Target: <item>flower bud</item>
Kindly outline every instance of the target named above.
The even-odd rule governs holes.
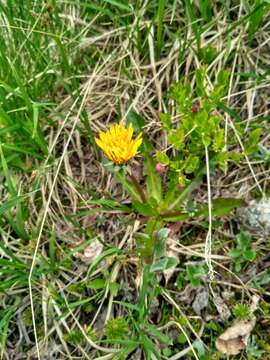
[[[191,112],[193,113],[197,113],[199,109],[199,105],[195,104],[193,104],[191,108]]]
[[[156,167],[156,171],[160,174],[162,174],[166,173],[167,170],[167,166],[160,164],[162,163],[157,163],[155,169]]]

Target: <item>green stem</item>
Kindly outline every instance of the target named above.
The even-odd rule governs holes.
[[[145,194],[141,186],[134,175],[131,173],[133,172],[129,173],[128,174],[128,175],[130,179],[130,180],[136,189],[139,194],[141,199],[143,203],[146,203],[147,201]]]

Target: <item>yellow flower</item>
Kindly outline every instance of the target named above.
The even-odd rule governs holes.
[[[135,139],[132,139],[133,131],[132,123],[131,125],[130,123],[127,129],[122,123],[112,125],[108,131],[99,133],[99,138],[94,138],[97,144],[104,152],[108,159],[119,165],[127,163],[129,159],[130,159],[136,155],[138,149],[142,142],[142,136],[141,132]]]

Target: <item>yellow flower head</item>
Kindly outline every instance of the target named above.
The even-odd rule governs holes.
[[[136,155],[138,149],[142,142],[142,136],[141,132],[135,139],[132,139],[133,132],[133,128],[131,123],[127,128],[121,123],[112,125],[108,131],[99,133],[99,138],[94,138],[97,144],[104,152],[108,159],[119,165],[127,163],[129,159],[130,159]]]

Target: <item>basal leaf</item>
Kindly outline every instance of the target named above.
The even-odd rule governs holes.
[[[160,272],[176,266],[178,263],[178,259],[175,257],[168,257],[161,259],[157,261],[153,264],[152,264],[150,268],[150,272]]]
[[[217,198],[219,199],[214,199],[212,202],[212,215],[217,216],[222,216],[227,215],[233,210],[237,208],[241,207],[245,205],[245,203],[242,199],[228,198]],[[208,204],[201,206],[201,208],[196,212],[196,216],[208,216]]]

